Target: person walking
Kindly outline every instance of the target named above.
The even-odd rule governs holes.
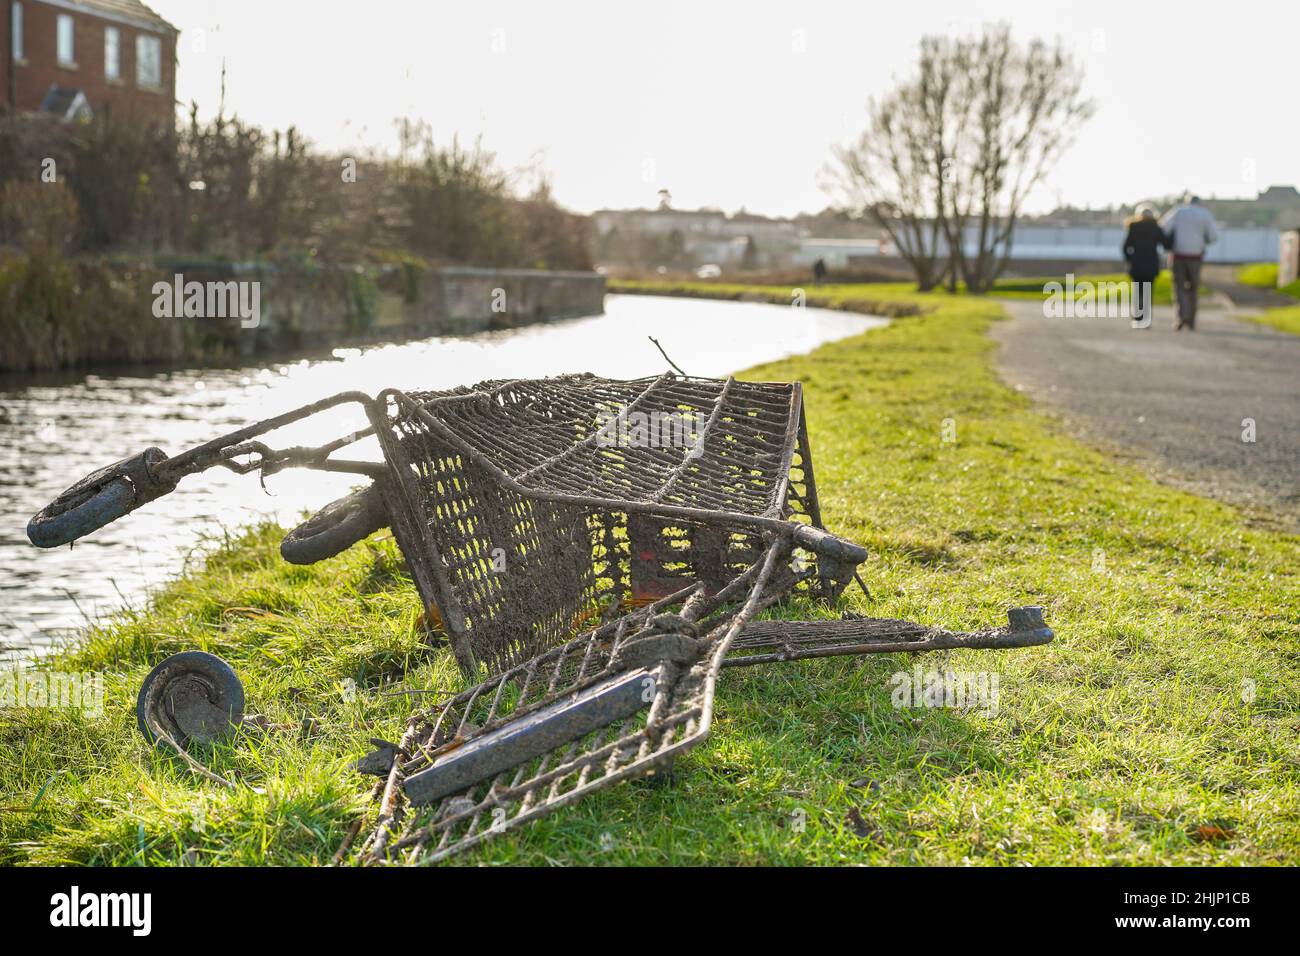
[[[1172,256],[1172,276],[1177,305],[1177,323],[1174,330],[1194,330],[1197,310],[1201,267],[1207,247],[1217,241],[1218,235],[1213,216],[1201,205],[1198,197],[1189,194],[1185,202],[1166,216],[1162,225],[1169,237]]]
[[[1159,251],[1161,247],[1170,248],[1170,240],[1158,222],[1155,209],[1146,203],[1137,206],[1133,216],[1126,221],[1127,228],[1123,248],[1123,253],[1134,288],[1133,305],[1134,328],[1148,328],[1153,319],[1152,288],[1161,271]]]

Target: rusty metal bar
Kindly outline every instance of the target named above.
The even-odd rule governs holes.
[[[492,778],[508,769],[528,762],[650,706],[658,692],[659,668],[631,671],[577,692],[568,697],[522,717],[517,721],[474,739],[437,760],[430,767],[407,778],[403,787],[412,804],[428,803]]]

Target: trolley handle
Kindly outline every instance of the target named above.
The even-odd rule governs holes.
[[[370,416],[374,402],[363,392],[347,391],[253,424],[170,457],[156,446],[95,472],[70,487],[31,519],[26,530],[30,541],[39,548],[53,548],[78,540],[175,489],[180,479],[218,465],[242,474],[255,469],[273,470],[300,465],[334,471],[352,472],[376,477],[383,472],[372,464],[361,462],[325,462],[330,453],[372,433],[373,425],[316,449],[296,448],[278,452],[254,440],[258,436],[350,401],[361,404]],[[235,465],[231,459],[241,454],[259,454],[263,461],[249,466]]]
[[[175,482],[158,476],[155,468],[169,457],[160,448],[150,447],[141,453],[108,466],[89,475],[66,490],[32,518],[27,527],[28,538],[35,546],[46,549],[68,544],[105,526],[174,489]]]
[[[817,554],[855,567],[865,561],[868,556],[867,550],[858,544],[811,525],[801,524],[794,531],[794,541],[797,545]]]

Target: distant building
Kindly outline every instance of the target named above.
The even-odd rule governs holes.
[[[747,236],[767,241],[792,241],[798,237],[797,226],[790,220],[770,218],[741,211],[729,216],[720,209],[705,208],[694,210],[659,208],[658,209],[598,210],[590,215],[598,234],[604,234],[614,229],[647,234],[666,235],[676,231],[691,235],[728,239]]]
[[[793,221],[760,216],[741,211],[729,216],[718,209],[683,210],[663,207],[657,209],[597,210],[591,214],[595,235],[596,258],[603,264],[620,266],[685,268],[709,264],[738,268],[766,267],[788,262],[799,247],[800,231]]]
[[[741,210],[729,215],[716,208],[685,210],[663,207],[655,209],[598,210],[590,215],[595,234],[597,258],[605,265],[682,268],[713,264],[733,269],[779,269],[808,266],[820,257],[832,268],[851,268],[892,252],[884,231],[859,219],[830,209],[817,214],[804,214],[791,219],[766,217]]]
[[[0,83],[4,84],[0,103],[11,112],[48,112],[63,118],[83,117],[102,111],[133,113],[170,123],[174,115],[177,29],[139,0],[0,0]]]
[[[1121,249],[1125,233],[1123,225],[1099,226],[1062,226],[1031,224],[1017,224],[1012,235],[1010,257],[1011,262],[1077,262],[1110,263],[1118,268],[1122,263]],[[1206,249],[1206,262],[1223,263],[1246,263],[1276,260],[1279,248],[1279,231],[1275,228],[1256,226],[1225,226],[1220,224],[1218,241]],[[967,230],[964,246],[968,254],[974,254],[978,249],[977,230],[973,227]]]
[[[737,270],[805,268],[820,260],[831,270],[879,272],[902,261],[887,232],[861,217],[830,209],[789,219],[770,218],[741,211],[730,215],[717,208],[682,210],[664,206],[656,209],[600,210],[592,213],[596,262],[605,267],[688,269],[716,263],[727,275]],[[1123,224],[1133,205],[1102,209],[1060,208],[1047,215],[1022,217],[1012,231],[1009,271],[1038,276],[1065,267],[1122,269]],[[1206,260],[1217,264],[1278,261],[1281,229],[1300,227],[1300,192],[1290,186],[1271,186],[1252,199],[1201,199],[1220,224],[1220,240],[1207,250]],[[963,244],[969,255],[978,251],[977,226],[968,226]],[[1153,201],[1162,212],[1176,204],[1173,198]],[[940,250],[948,248],[940,237]]]
[[[1300,192],[1292,185],[1272,185],[1252,198],[1217,198],[1213,196],[1201,196],[1202,203],[1222,226],[1295,228],[1300,226]],[[1136,203],[1101,209],[1088,209],[1073,207],[1062,207],[1043,215],[1021,217],[1023,222],[1038,225],[1079,226],[1104,226],[1121,224],[1132,213]],[[1161,212],[1178,204],[1182,198],[1173,196],[1146,198]]]
[[[1201,203],[1215,218],[1220,228],[1220,239],[1207,250],[1206,261],[1225,263],[1275,261],[1279,252],[1280,230],[1300,227],[1300,192],[1290,185],[1273,185],[1249,199],[1225,199],[1201,196]],[[1118,261],[1119,245],[1123,239],[1123,221],[1132,214],[1133,205],[1103,210],[1061,208],[1046,216],[1027,217],[1017,224],[1012,242],[1011,259],[1053,261]],[[1176,206],[1182,199],[1167,197],[1150,201],[1162,213]],[[967,246],[975,247],[975,240],[968,237]]]
[[[882,257],[894,256],[898,253],[888,238],[858,238],[808,237],[802,239],[794,262],[799,265],[810,265],[820,259],[829,268],[835,270],[850,270],[873,264]]]
[[[1047,263],[1108,263],[1119,267],[1125,220],[1132,215],[1135,203],[1102,209],[1061,207],[1046,215],[1022,217],[1015,227],[1010,254],[1013,271],[1022,264],[1031,269]],[[1206,251],[1206,261],[1220,263],[1240,263],[1276,261],[1280,249],[1280,230],[1300,227],[1300,191],[1289,185],[1273,185],[1249,199],[1224,199],[1202,196],[1201,201],[1220,226],[1220,239]],[[1147,199],[1162,213],[1176,206],[1182,198],[1167,197]],[[973,228],[964,241],[968,252],[978,247]]]
[[[1218,221],[1229,226],[1272,226],[1282,228],[1294,228],[1300,225],[1300,192],[1292,185],[1273,185],[1258,194],[1255,199],[1231,199],[1203,198],[1202,202],[1215,216]]]

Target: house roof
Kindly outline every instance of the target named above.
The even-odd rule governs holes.
[[[140,0],[45,0],[52,5],[159,31],[179,32],[176,28]]]
[[[54,84],[48,91],[40,107],[41,112],[52,114],[64,119],[71,119],[77,116],[89,116],[91,111],[82,91],[74,88],[62,88]]]
[[[1300,194],[1294,186],[1272,185],[1258,195],[1258,201],[1265,202],[1273,202],[1285,204],[1300,204]]]

